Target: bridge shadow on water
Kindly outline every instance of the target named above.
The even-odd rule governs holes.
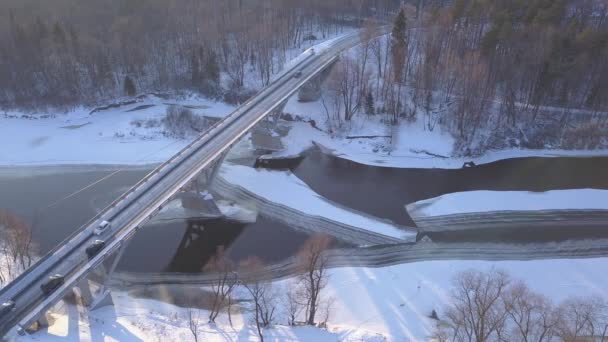
[[[256,256],[267,262],[277,262],[289,257],[296,253],[309,235],[295,230],[285,225],[259,215],[255,223],[240,223],[223,219],[209,220],[199,220],[195,219],[163,222],[150,225],[139,231],[130,243],[118,266],[118,271],[139,272],[161,272],[198,273],[217,252],[218,247],[223,246],[227,256],[236,263],[250,256]]]

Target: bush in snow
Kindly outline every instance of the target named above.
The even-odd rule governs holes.
[[[199,133],[205,130],[210,124],[209,120],[201,116],[198,116],[192,113],[189,109],[172,105],[167,108],[165,118],[163,119],[163,123],[166,129],[166,134],[179,138],[183,138],[194,133]]]

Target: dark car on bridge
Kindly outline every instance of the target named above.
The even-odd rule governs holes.
[[[0,307],[0,317],[2,317],[11,312],[15,307],[15,303],[13,300],[9,300],[9,301],[3,303]]]
[[[293,76],[295,78],[300,78],[302,74],[302,72],[303,71],[299,70],[295,72]]]
[[[56,274],[54,275],[49,277],[49,280],[41,285],[41,289],[44,294],[46,295],[52,292],[64,283],[64,278],[65,277],[60,274]]]
[[[96,240],[88,247],[87,247],[85,251],[89,259],[93,258],[105,245],[105,241],[101,240]]]

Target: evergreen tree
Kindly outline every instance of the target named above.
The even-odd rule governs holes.
[[[365,101],[365,105],[367,114],[370,115],[374,115],[375,113],[374,99],[371,91],[369,91],[366,96]]]
[[[134,82],[129,76],[125,76],[124,85],[124,93],[129,96],[135,96],[136,94],[136,87]]]

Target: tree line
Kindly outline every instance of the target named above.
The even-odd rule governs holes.
[[[0,15],[0,106],[4,107],[49,105],[60,106],[88,102],[153,91],[163,91],[188,88],[197,90],[209,95],[221,93],[221,87],[240,90],[244,87],[246,74],[251,73],[260,80],[259,87],[269,83],[271,75],[281,69],[287,59],[289,49],[298,48],[307,41],[322,38],[340,31],[345,27],[359,24],[359,19],[370,15],[385,16],[394,10],[398,0],[343,0],[333,1],[311,0],[302,1],[262,0],[243,1],[239,0],[216,1],[210,0],[105,0],[84,2],[77,0],[58,0],[51,3],[38,0],[2,0]]]
[[[457,150],[464,154],[477,154],[488,148],[502,148],[511,143],[530,148],[550,146],[569,148],[597,148],[608,144],[608,50],[608,0],[455,0],[447,2],[418,2],[417,6],[407,3],[394,19],[390,34],[366,41],[353,53],[345,54],[330,78],[325,101],[329,119],[334,125],[349,121],[355,113],[384,114],[388,124],[395,124],[400,120],[424,119],[426,128],[432,130],[439,124],[449,129],[458,140]],[[363,25],[363,36],[375,26],[371,20]]]
[[[451,303],[446,306],[441,316],[434,309],[430,316],[438,321],[432,338],[439,342],[473,341],[477,342],[502,341],[530,341],[541,342],[560,341],[564,342],[587,341],[608,341],[608,304],[605,298],[590,296],[586,293],[567,298],[556,304],[542,294],[536,292],[521,281],[512,279],[510,275],[503,270],[493,269],[487,272],[483,272],[471,270],[460,273],[453,280],[453,287],[449,298]]]

